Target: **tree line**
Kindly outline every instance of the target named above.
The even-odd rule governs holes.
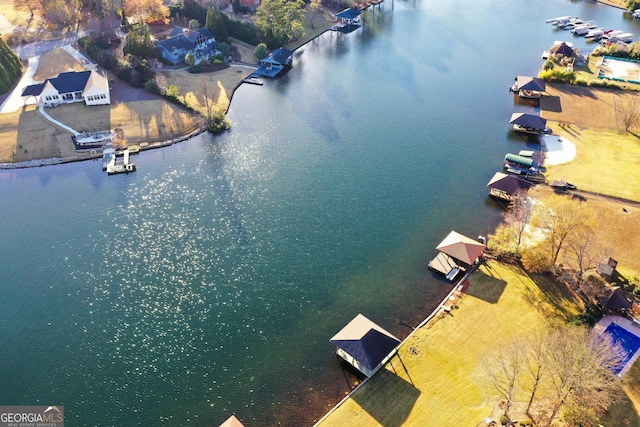
[[[0,93],[5,93],[12,87],[22,74],[22,67],[23,65],[19,58],[12,50],[2,38],[0,38]]]

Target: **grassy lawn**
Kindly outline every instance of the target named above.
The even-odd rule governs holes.
[[[567,139],[576,144],[576,158],[572,162],[547,167],[547,180],[563,179],[576,185],[582,190],[609,195],[630,200],[640,201],[640,171],[637,166],[640,162],[640,139],[632,134],[624,133],[608,130],[598,130],[582,128],[577,126],[565,127],[553,126],[554,133]]]
[[[184,100],[197,111],[205,112],[205,105],[202,88],[204,84],[208,89],[211,97],[221,109],[226,110],[230,103],[232,92],[241,81],[252,73],[254,69],[242,67],[230,67],[223,70],[207,73],[201,73],[193,74],[183,69],[170,70],[158,72],[157,75],[162,87],[168,87],[172,84],[179,88],[180,94],[179,98]]]
[[[418,330],[402,345],[396,358],[357,391],[323,422],[321,426],[384,426],[415,425],[444,426],[475,426],[491,414],[498,399],[496,392],[484,382],[480,360],[502,343],[532,331],[548,323],[563,322],[579,312],[580,304],[571,294],[560,289],[545,277],[535,277],[535,281],[517,267],[491,261],[470,276],[471,287],[457,302],[458,309]]]

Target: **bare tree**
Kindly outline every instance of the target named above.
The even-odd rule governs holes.
[[[511,224],[517,237],[517,246],[519,250],[522,243],[522,237],[531,217],[533,209],[532,201],[525,190],[520,190],[513,197],[507,213],[505,216],[505,221],[509,224]]]
[[[622,119],[625,126],[625,131],[629,132],[632,127],[636,127],[640,122],[640,101],[636,95],[632,95],[630,101],[626,103],[623,111],[623,115]]]
[[[138,23],[161,21],[165,23],[169,23],[169,9],[163,4],[162,0],[124,0],[122,6],[126,16],[136,18]]]
[[[529,400],[525,412],[530,418],[534,417],[529,413],[545,377],[544,352],[544,341],[542,333],[535,333],[534,335],[526,339],[525,345],[527,350],[524,354],[524,375],[527,381],[526,387],[529,392]]]
[[[597,237],[593,229],[582,229],[572,236],[568,242],[568,247],[577,266],[577,278],[578,282],[582,281],[582,277],[587,270],[595,267],[598,261],[603,258],[604,252],[602,248],[598,244]]]
[[[568,403],[601,411],[608,407],[619,388],[618,379],[613,375],[612,370],[619,367],[623,359],[623,355],[619,347],[613,345],[612,341],[603,336],[596,336],[587,329],[580,327],[569,327],[552,331],[545,339],[544,348],[544,364],[549,373],[549,378],[553,391],[553,400],[552,411],[545,425],[550,426],[563,404]]]
[[[212,117],[213,113],[213,109],[215,105],[215,101],[213,99],[213,94],[205,78],[201,78],[199,82],[199,88],[200,94],[203,98],[203,102],[205,107],[205,118],[208,124]]]
[[[515,339],[503,347],[496,350],[489,355],[482,359],[482,365],[485,372],[490,383],[505,401],[504,415],[507,415],[514,397],[516,389],[516,385],[519,379],[525,358],[526,347],[522,339]]]
[[[551,256],[551,264],[555,265],[565,242],[582,232],[592,230],[595,226],[595,216],[592,210],[579,201],[558,195],[554,195],[547,201],[547,205],[538,205],[534,210],[532,218],[532,225],[538,228],[544,236],[545,242],[549,245]]]

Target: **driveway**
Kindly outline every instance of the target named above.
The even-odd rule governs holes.
[[[18,111],[25,104],[21,95],[23,90],[25,87],[34,83],[33,77],[38,67],[39,55],[29,58],[28,66],[22,77],[11,93],[0,106],[0,114],[5,113],[10,113]]]

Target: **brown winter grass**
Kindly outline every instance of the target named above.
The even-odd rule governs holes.
[[[38,63],[38,67],[34,76],[34,81],[43,81],[49,78],[55,77],[62,72],[73,71],[84,71],[85,67],[81,64],[73,57],[60,47],[41,55]]]
[[[628,92],[617,89],[604,89],[564,84],[548,84],[547,89],[549,95],[542,97],[540,103],[542,116],[547,119],[554,133],[567,139],[576,144],[577,153],[575,159],[569,163],[548,167],[547,179],[563,179],[573,183],[584,190],[632,200],[640,201],[640,186],[633,184],[640,179],[640,171],[636,166],[640,160],[640,140],[634,133],[640,133],[640,129],[632,128],[626,133],[624,122],[624,110],[634,98],[640,102],[640,92]]]
[[[471,284],[467,292],[455,303],[458,308],[415,332],[399,349],[399,356],[368,381],[323,422],[320,426],[398,426],[403,425],[456,426],[476,426],[486,417],[492,415],[498,399],[495,391],[486,382],[480,360],[503,343],[555,322],[563,322],[580,311],[580,303],[566,289],[559,287],[545,277],[532,278],[518,267],[491,261],[469,276]]]
[[[0,0],[0,13],[5,14],[9,22],[15,25],[20,24],[28,17],[28,14],[21,13],[15,11],[13,4],[13,0]]]
[[[598,245],[604,249],[608,254],[618,261],[620,273],[628,279],[635,275],[640,276],[640,247],[637,243],[640,239],[640,204],[614,200],[593,195],[585,194],[586,198],[583,205],[594,211],[596,218],[596,238]],[[530,190],[530,195],[543,202],[549,198],[553,193],[549,187],[538,186]],[[567,253],[561,253],[560,263],[571,266],[574,262]]]
[[[185,101],[196,110],[204,113],[206,110],[203,86],[209,91],[209,98],[214,101],[219,108],[226,111],[229,105],[232,92],[239,83],[254,71],[254,69],[245,67],[230,67],[225,69],[209,73],[201,73],[193,74],[183,69],[170,70],[158,72],[158,79],[162,87],[168,87],[173,84],[179,89],[180,93],[179,98]]]
[[[46,110],[51,116],[78,131],[99,131],[119,128],[124,131],[124,136],[129,144],[164,141],[180,137],[196,130],[200,125],[201,121],[199,117],[181,107],[159,98],[151,100],[119,103],[103,106],[94,106],[88,107],[81,103],[64,105]],[[79,157],[87,156],[77,153],[71,139],[71,134],[47,121],[32,107],[26,107],[18,112],[9,114],[0,114],[0,162],[18,162],[37,159]],[[62,49],[56,49],[41,56],[35,75],[36,80],[43,80],[57,75],[61,72],[72,70],[80,71],[84,68]]]

